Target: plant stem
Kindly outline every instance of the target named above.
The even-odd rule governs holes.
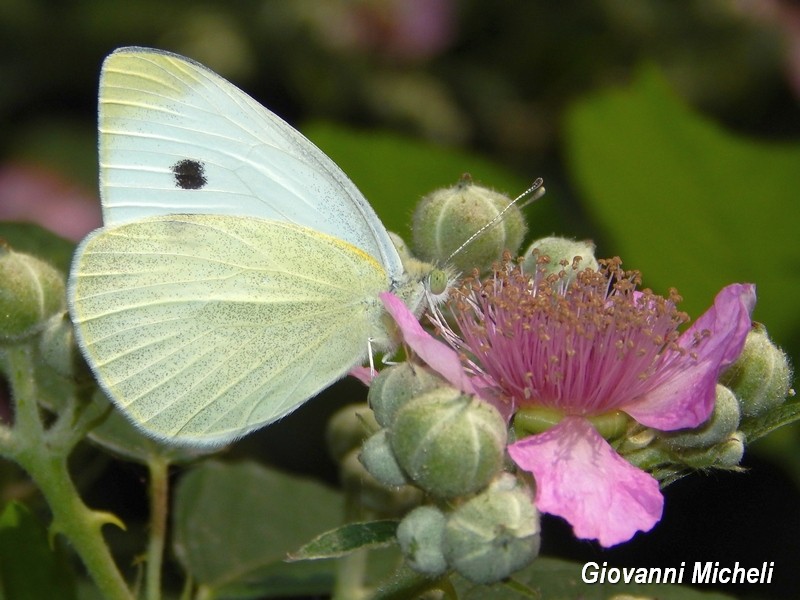
[[[57,435],[49,435],[43,425],[37,400],[37,388],[34,376],[34,351],[28,344],[5,348],[4,357],[15,406],[15,422],[3,453],[25,468],[43,494],[53,514],[52,532],[64,534],[75,549],[104,597],[109,600],[133,600],[133,596],[116,566],[100,530],[104,524],[115,523],[122,525],[113,515],[89,509],[82,501],[70,477],[67,462],[69,451],[74,445],[77,436],[83,436],[85,432],[64,430]]]
[[[364,583],[364,577],[366,570],[368,556],[367,551],[363,549],[358,549],[338,559],[336,571],[336,579],[332,595],[332,600],[357,600],[365,596]]]
[[[161,600],[161,574],[166,532],[168,501],[168,472],[169,462],[161,456],[155,455],[149,458],[148,463],[150,478],[149,492],[150,498],[150,526],[146,565],[146,600]]]
[[[73,485],[69,475],[65,457],[51,456],[41,456],[28,463],[23,465],[35,480],[51,508],[55,530],[65,535],[81,558],[88,571],[105,598],[109,600],[133,600],[133,597],[117,567],[102,535],[101,527],[105,524],[113,522],[113,517],[90,509],[83,503]]]
[[[413,571],[404,564],[374,593],[370,596],[370,600],[401,600],[418,597],[427,591],[435,589],[441,590],[446,598],[458,598],[446,575],[439,579],[433,580]]]
[[[364,597],[366,593],[364,582],[367,566],[368,552],[362,548],[339,558],[337,562],[334,588],[332,592],[332,600],[357,600]],[[365,512],[359,501],[359,490],[345,489],[344,522],[350,522],[362,520]]]

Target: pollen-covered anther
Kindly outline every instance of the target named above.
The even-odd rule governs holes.
[[[505,390],[517,401],[571,409],[581,413],[612,410],[646,393],[675,359],[686,351],[675,342],[679,336],[677,328],[688,320],[685,314],[678,311],[675,302],[680,297],[673,288],[666,299],[648,289],[637,290],[641,278],[638,272],[622,270],[620,259],[600,260],[600,270],[580,270],[566,283],[566,271],[579,263],[561,260],[563,270],[555,274],[539,268],[535,274],[526,273],[512,261],[504,262],[481,284],[474,280],[466,281],[459,292],[458,314],[460,328],[478,361],[491,377],[509,387]],[[551,259],[545,255],[537,255],[537,264],[546,265]],[[591,381],[603,381],[601,386],[590,385]]]

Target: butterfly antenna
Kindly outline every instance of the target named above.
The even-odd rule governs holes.
[[[445,262],[445,264],[449,263],[451,259],[486,231],[502,220],[505,214],[512,206],[516,205],[523,200],[526,201],[518,207],[521,209],[530,204],[544,195],[546,191],[543,186],[543,178],[537,178],[531,186],[513,200],[505,207],[491,220],[485,224],[476,231],[454,251],[450,255]]]

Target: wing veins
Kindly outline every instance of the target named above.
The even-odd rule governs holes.
[[[107,336],[94,340],[90,345],[94,345],[122,332],[132,332],[145,327],[178,321],[186,321],[186,316],[177,317],[151,321],[147,323],[134,325],[123,329],[119,329]],[[316,318],[333,314],[339,311],[342,306],[352,306],[351,302],[346,304],[337,304],[335,309],[321,310],[315,311],[312,315]],[[251,328],[255,325],[251,322],[243,322],[239,324],[233,323],[226,323],[223,325],[217,325],[212,329],[218,329],[223,327],[230,328]],[[298,317],[284,317],[283,323],[292,323],[307,320],[308,316]],[[296,303],[296,295],[292,301],[272,302],[269,304],[277,304],[282,303],[289,304],[293,302]],[[153,344],[149,342],[132,349],[132,352]],[[101,316],[95,316],[91,317],[85,318],[80,322],[85,323],[100,317]],[[119,354],[115,359],[125,356],[130,353]],[[314,303],[320,305],[324,305],[316,300]],[[98,364],[108,364],[113,361]],[[197,306],[199,310],[203,306]]]
[[[146,422],[155,418],[165,410],[171,407],[174,403],[179,402],[206,380],[237,356],[240,350],[255,339],[258,334],[254,333],[248,338],[237,346],[234,350],[227,352],[224,360],[219,361],[215,367],[206,373],[201,378],[194,381],[191,386],[184,389],[181,394],[174,397],[171,404],[163,408],[149,417]],[[163,381],[131,400],[131,404],[149,394],[154,390],[173,379],[174,379],[176,374],[172,374],[169,380]],[[197,364],[198,360],[194,360],[177,372],[178,375]],[[204,410],[208,405],[219,399],[220,395],[218,392],[210,401],[203,406],[200,410]],[[206,356],[209,352],[204,352],[199,358]],[[214,350],[218,349],[220,345],[215,345]]]
[[[275,371],[271,371],[268,378],[262,378],[255,390],[251,392],[248,396],[259,394],[263,397],[263,390],[268,380],[283,373],[293,364],[298,363],[302,364],[302,359],[307,356],[315,354],[322,345],[328,342],[341,327],[330,327],[327,335],[321,335],[312,343],[302,347],[291,362]],[[202,406],[198,408],[178,431],[181,431],[190,424],[193,419],[210,405],[217,401],[227,393],[233,387],[238,384],[255,371],[262,371],[266,360],[262,361],[258,366],[245,373],[222,389],[212,398]],[[313,361],[307,360],[304,378],[298,378],[291,389],[292,393],[304,380],[313,365]],[[228,411],[219,416],[215,423],[225,418],[228,413],[239,407],[233,406]],[[256,408],[257,403],[253,403],[250,411],[244,421],[249,423],[249,417]],[[282,396],[283,401],[292,394],[287,393]],[[237,348],[236,353],[245,345],[241,345]]]
[[[284,405],[285,400],[291,396],[300,384],[308,375],[311,369],[314,365],[314,361],[310,360],[305,361],[307,366],[304,372],[303,378],[297,378],[294,385],[288,391],[283,394],[282,401],[282,405]],[[327,342],[335,337],[336,333],[342,330],[342,327],[331,327],[327,336],[320,336],[316,341],[316,350]],[[249,421],[251,416],[256,408],[256,404],[254,402],[248,415],[247,421]],[[306,352],[301,354],[298,358],[302,358],[303,354],[307,354],[311,352],[311,344],[306,347]],[[265,382],[262,382],[258,389],[263,389]]]

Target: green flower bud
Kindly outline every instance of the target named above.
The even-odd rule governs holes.
[[[456,270],[469,273],[475,268],[486,271],[491,267],[492,263],[500,259],[505,250],[516,253],[526,233],[526,226],[524,216],[517,206],[512,206],[497,223],[484,231],[461,251],[450,259],[451,254],[476,232],[495,218],[510,204],[511,200],[506,196],[472,183],[471,179],[464,177],[456,186],[435,191],[423,198],[415,209],[412,227],[412,244],[419,259],[438,264],[451,263]]]
[[[737,431],[727,439],[712,447],[681,452],[679,455],[681,462],[691,467],[698,469],[718,468],[725,469],[733,469],[737,467],[743,458],[745,437],[743,433]]]
[[[634,446],[626,448],[624,444],[618,451],[620,455],[633,465],[644,471],[653,474],[654,470],[665,465],[671,465],[676,463],[675,453],[657,445],[638,447]],[[679,459],[678,463],[683,464]]]
[[[474,493],[487,485],[502,467],[507,436],[505,421],[495,408],[478,398],[463,395],[457,390],[446,386],[411,400],[397,413],[389,434],[391,445],[398,463],[413,482],[437,498],[451,498]]]
[[[383,369],[377,377],[372,381],[368,396],[368,402],[373,410],[376,422],[384,427],[390,427],[397,411],[412,398],[420,395],[439,387],[446,385],[442,379],[427,368],[407,362]]]
[[[520,440],[528,435],[533,435],[541,433],[551,428],[559,423],[564,417],[564,412],[558,409],[547,407],[532,406],[521,408],[515,413],[513,422],[515,433]]]
[[[339,462],[349,453],[353,450],[359,448],[366,439],[380,428],[375,421],[373,414],[365,404],[359,403],[344,406],[331,416],[326,427],[326,442],[329,454],[335,461]]]
[[[717,384],[716,389],[716,398],[714,410],[708,420],[702,426],[692,429],[684,429],[673,432],[663,433],[662,438],[670,448],[677,450],[688,448],[707,448],[715,445],[727,439],[737,430],[740,420],[740,410],[739,403],[733,393],[723,385]]]
[[[557,425],[566,416],[562,410],[541,406],[530,406],[519,409],[515,414],[513,423],[515,434],[520,438],[541,433]],[[618,438],[627,432],[632,421],[623,411],[612,411],[602,414],[588,417],[598,432],[606,439],[613,439]]]
[[[567,285],[573,281],[579,271],[586,269],[597,270],[599,265],[594,255],[595,245],[590,241],[577,241],[559,237],[545,237],[534,242],[525,252],[522,266],[524,271],[533,274],[540,270],[546,275],[563,273]]]
[[[52,267],[39,259],[29,255],[13,251],[0,240],[0,340],[14,340],[38,333],[45,325],[49,318],[65,309],[65,287],[63,275]]]
[[[785,353],[770,340],[765,326],[755,323],[747,336],[744,348],[738,359],[727,369],[719,381],[732,390],[741,404],[742,413],[746,417],[758,416],[782,404],[790,393],[792,374],[788,359]]]
[[[617,439],[626,434],[633,420],[627,414],[622,411],[617,410],[593,416],[589,416],[588,419],[592,424],[601,436],[608,440]]]
[[[444,534],[444,554],[448,564],[464,577],[478,584],[490,584],[501,580],[529,564],[538,554],[540,546],[540,519],[529,489],[508,474],[504,474],[486,490],[458,507],[449,517]]]
[[[739,465],[744,455],[745,449],[745,435],[741,432],[737,431],[725,442],[717,446],[717,460],[715,464],[718,468],[732,468]]]
[[[68,313],[64,312],[51,318],[47,323],[41,334],[39,345],[40,353],[45,364],[63,377],[79,380],[91,380],[91,373],[77,347],[74,337],[74,330]]]
[[[432,506],[419,506],[405,516],[398,527],[396,535],[402,553],[410,567],[416,571],[432,577],[440,575],[448,568],[443,552],[443,539],[444,531],[447,520],[445,516],[439,509]]]
[[[365,441],[360,452],[359,459],[370,474],[379,482],[390,487],[397,487],[408,483],[408,479],[397,462],[388,440],[386,429],[382,429]]]
[[[649,447],[656,438],[659,432],[649,428],[645,428],[643,429],[629,434],[625,437],[617,450],[623,455],[627,451],[631,452]]]
[[[365,468],[359,458],[359,450],[354,450],[343,458],[340,464],[340,477],[342,486],[349,498],[353,499],[356,504],[369,511],[375,512],[378,517],[391,517],[405,513],[422,502],[424,494],[417,488],[410,485],[405,485],[398,487],[388,487],[374,478]]]

